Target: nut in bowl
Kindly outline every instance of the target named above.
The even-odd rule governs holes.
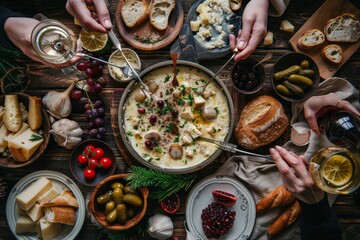
[[[308,56],[306,54],[293,52],[285,55],[280,58],[274,65],[271,76],[271,84],[276,93],[282,98],[290,102],[294,102],[303,101],[311,97],[314,91],[317,87],[320,81],[320,76],[318,68],[315,62]]]
[[[126,174],[117,174],[105,179],[99,183],[92,193],[88,205],[88,209],[100,225],[111,230],[125,230],[131,228],[141,221],[145,214],[147,209],[147,199],[149,191],[145,188],[133,189],[126,184]]]
[[[126,83],[134,79],[132,77],[127,75],[123,70],[128,66],[127,63],[119,50],[117,50],[113,52],[109,58],[109,62],[118,66],[122,67],[122,69],[118,67],[110,65],[110,63],[108,66],[109,72],[112,78],[117,81],[121,82]],[[127,58],[133,68],[140,71],[141,67],[141,62],[139,57],[136,52],[131,49],[128,48],[124,48],[123,51],[124,54]],[[128,69],[128,74],[131,75],[132,73],[131,69],[129,67]]]
[[[33,162],[40,156],[47,146],[50,135],[50,121],[46,112],[42,107],[40,97],[32,96],[21,93],[16,93],[0,96],[0,114],[2,118],[2,122],[0,126],[0,166],[10,168],[16,168],[25,166]]]
[[[265,77],[265,72],[264,67],[260,64],[256,65],[259,61],[251,57],[237,62],[233,66],[231,73],[231,78],[234,85],[235,89],[244,94],[252,94],[260,90],[264,83]]]
[[[81,183],[85,185],[91,186],[95,186],[101,181],[106,178],[110,176],[115,172],[116,166],[116,159],[115,155],[113,151],[109,145],[102,141],[93,139],[89,139],[82,142],[75,147],[72,152],[70,160],[70,169],[74,177]]]

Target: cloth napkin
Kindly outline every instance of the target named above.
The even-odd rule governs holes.
[[[231,176],[240,180],[252,193],[256,202],[260,201],[264,196],[276,188],[278,186],[283,184],[277,168],[274,162],[268,159],[249,156],[233,156],[219,168],[216,174],[221,174]],[[321,83],[313,95],[322,95],[333,92],[341,99],[345,99],[352,103],[358,109],[360,109],[359,100],[359,92],[347,81],[341,78],[333,77]],[[263,213],[257,213],[255,226],[250,239],[268,239],[267,234],[267,229],[278,216],[283,209],[275,208]],[[299,147],[293,144],[289,141],[283,147],[298,154],[303,154],[308,161],[315,152],[321,148],[326,146],[333,145],[323,136],[318,136],[311,131],[310,141],[308,145],[303,147]],[[292,126],[297,127],[306,128],[310,129],[303,115],[303,103],[294,103],[292,106],[292,117],[291,122]],[[275,239],[288,239],[295,240],[300,239],[300,221],[297,221],[282,231]],[[337,199],[335,195],[329,195],[329,203],[331,204]]]

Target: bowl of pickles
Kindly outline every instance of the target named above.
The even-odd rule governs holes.
[[[127,185],[126,178],[127,174],[116,174],[105,179],[98,184],[92,193],[87,206],[89,211],[100,225],[108,229],[117,231],[129,229],[139,223],[146,213],[147,207],[147,199],[149,192],[147,188],[134,189]]]
[[[296,102],[303,101],[307,99],[312,96],[314,91],[318,86],[320,81],[320,77],[319,70],[316,64],[308,55],[301,53],[296,52],[292,52],[285,55],[278,59],[273,68],[270,81],[273,88],[278,95],[282,98],[290,102]]]

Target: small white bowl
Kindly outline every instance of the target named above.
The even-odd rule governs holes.
[[[129,77],[124,74],[120,68],[115,67],[108,64],[108,69],[111,77],[115,80],[123,83],[127,83],[134,79],[130,77]],[[127,48],[122,49],[122,50],[124,54],[127,58],[131,65],[136,69],[141,69],[141,62],[139,57],[135,51],[131,49]],[[121,67],[123,67],[127,66],[127,64],[124,58],[119,50],[115,50],[110,56],[108,61]],[[130,72],[131,74],[131,69]]]

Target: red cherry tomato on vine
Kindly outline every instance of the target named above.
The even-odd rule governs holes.
[[[99,161],[95,158],[90,158],[89,160],[88,167],[91,169],[96,169],[98,167],[99,163]]]
[[[104,150],[101,148],[95,148],[95,153],[93,157],[99,160],[104,157]]]
[[[101,168],[106,169],[110,168],[112,165],[112,161],[111,159],[107,157],[103,157],[100,161]]]
[[[84,177],[89,180],[94,179],[96,175],[96,174],[95,170],[87,168],[87,169],[84,170]]]
[[[81,154],[77,156],[79,157],[77,158],[78,162],[80,165],[84,165],[88,164],[88,159],[85,155]]]
[[[92,145],[87,145],[84,149],[85,156],[86,155],[89,157],[93,157],[93,156],[95,153],[95,147]]]

